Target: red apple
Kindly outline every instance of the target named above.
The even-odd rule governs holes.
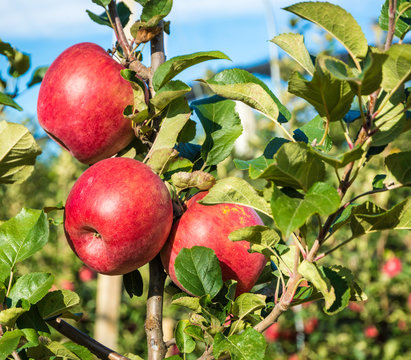
[[[304,324],[304,332],[307,334],[312,334],[315,330],[317,327],[319,322],[318,318],[314,317],[307,319],[305,323]]]
[[[371,325],[364,329],[364,333],[365,337],[370,338],[376,338],[378,336],[379,332],[377,328],[373,325]]]
[[[382,270],[387,276],[391,278],[394,277],[400,273],[401,273],[402,269],[402,264],[400,259],[396,257],[392,257],[384,264]]]
[[[73,291],[75,290],[75,287],[73,282],[66,279],[64,279],[60,281],[60,285],[62,289]]]
[[[92,280],[96,278],[96,272],[86,266],[82,266],[79,271],[78,273],[80,281],[83,282],[87,282]]]
[[[109,158],[101,161],[88,168],[76,182],[71,190],[66,203],[64,225],[66,236],[69,244],[81,260],[89,267],[100,273],[111,275],[125,274],[138,268],[150,261],[157,255],[163,246],[170,232],[173,216],[172,203],[168,190],[160,178],[146,165],[136,160],[127,158]]]
[[[264,333],[264,334],[266,341],[271,343],[277,341],[281,336],[280,326],[279,323],[275,323],[268,327],[267,329]]]
[[[219,204],[211,206],[202,205],[197,202],[205,196],[207,192],[197,194],[187,202],[187,210],[173,227],[170,237],[161,253],[163,265],[173,282],[183,290],[186,291],[177,280],[174,267],[175,260],[179,252],[184,248],[190,248],[194,246],[203,246],[213,249],[220,263],[223,281],[231,279],[238,281],[236,295],[246,292],[251,290],[262,271],[266,262],[265,256],[258,253],[249,253],[250,244],[246,241],[232,242],[228,237],[231,232],[240,228],[256,225],[263,225],[262,221],[254,210],[244,206],[232,204]]]
[[[407,300],[409,310],[411,311],[411,293],[410,293]]]
[[[123,116],[123,111],[126,106],[133,103],[133,92],[130,83],[121,77],[120,72],[124,67],[111,58],[100,46],[92,43],[81,43],[72,46],[59,55],[46,72],[39,91],[37,111],[40,124],[48,134],[52,138],[68,151],[81,162],[91,164],[114,155],[130,143],[134,136],[130,121]]]

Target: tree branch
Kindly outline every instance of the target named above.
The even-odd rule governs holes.
[[[130,360],[129,358],[125,357],[110,349],[105,346],[89,336],[69,324],[60,318],[55,318],[57,319],[47,320],[47,323],[55,329],[66,337],[74,342],[87,348],[95,355],[99,358],[103,360]]]
[[[384,48],[386,52],[390,47],[391,47],[393,39],[393,37],[395,33],[395,17],[397,6],[397,0],[390,0],[389,3],[389,12],[388,17],[389,15],[389,20],[387,36]]]
[[[164,41],[163,21],[160,21],[158,25],[162,29],[158,35],[154,37],[151,41],[151,69],[153,75],[157,69],[161,64],[165,62]],[[151,95],[154,96],[155,92],[152,83],[152,78],[151,76],[149,84]]]
[[[124,54],[129,61],[131,54],[131,50],[130,45],[125,35],[123,27],[117,11],[116,1],[112,0],[109,4],[108,6],[109,14],[113,22],[115,34],[118,42],[122,49]]]

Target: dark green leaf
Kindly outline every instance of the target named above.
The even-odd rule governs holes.
[[[5,122],[7,121],[0,121],[0,183],[20,183],[26,180],[33,171],[36,158],[42,151],[27,128],[20,124]]]
[[[143,9],[141,16],[141,20],[146,23],[146,26],[151,27],[156,26],[160,20],[167,16],[171,10],[173,2],[172,0],[149,0],[144,2]]]
[[[103,7],[107,7],[111,1],[112,0],[92,0],[92,2]]]
[[[196,122],[190,119],[186,122],[186,123],[183,128],[180,132],[177,139],[177,142],[182,143],[186,143],[191,141],[195,139],[196,133]]]
[[[326,277],[330,280],[331,285],[335,292],[335,301],[329,307],[325,307],[324,310],[328,315],[333,315],[341,311],[348,306],[351,295],[350,288],[347,283],[337,272],[332,269],[327,267],[323,267],[323,272]]]
[[[170,80],[178,74],[184,70],[189,67],[208,60],[218,59],[222,59],[231,60],[224,53],[217,51],[211,51],[207,52],[199,52],[191,54],[174,57],[159,66],[153,76],[153,88],[157,91]]]
[[[47,218],[43,211],[23,208],[16,216],[2,224],[0,227],[0,259],[12,269],[16,263],[29,257],[42,248],[47,243],[48,239],[49,231]]]
[[[24,334],[22,331],[18,330],[14,330],[12,331],[8,331],[3,334],[0,338],[0,360],[4,360],[8,358],[8,354],[9,356],[13,351],[17,349],[20,339]]]
[[[23,110],[12,98],[5,94],[1,92],[0,93],[0,104],[7,106],[13,107],[19,111],[21,111]]]
[[[31,87],[39,83],[43,80],[44,76],[48,69],[48,66],[44,66],[40,67],[37,67],[34,71],[31,79],[27,85],[29,87]]]
[[[231,355],[231,359],[236,360],[264,360],[265,350],[267,345],[262,334],[261,334],[252,328],[247,328],[245,331],[238,335],[234,335],[227,337],[221,333],[217,333],[214,340],[213,354],[215,358],[219,358],[223,354],[227,353]]]
[[[118,3],[117,4],[117,11],[122,25],[124,28],[127,24],[129,20],[131,14],[130,10],[125,3],[121,2],[120,2]],[[86,10],[87,14],[89,15],[90,19],[97,23],[101,25],[105,25],[111,28],[112,27],[107,15],[106,11],[99,15],[97,15],[88,10]],[[106,0],[101,0],[102,4],[102,6],[106,6],[105,4]]]
[[[411,164],[410,160],[411,156],[411,151],[406,152],[402,152],[396,153],[390,155],[385,158],[385,164],[390,172],[400,184],[406,184],[411,185]]]
[[[196,246],[190,249],[183,248],[175,259],[175,270],[177,279],[187,291],[197,296],[201,296],[209,294],[212,299],[219,292],[223,285],[220,265],[217,257],[212,249],[199,246]]]
[[[187,335],[185,331],[184,331],[186,327],[190,325],[190,322],[187,320],[180,320],[177,324],[176,328],[175,329],[174,336],[176,340],[176,344],[180,352],[185,353],[190,353],[194,351],[196,344],[196,343],[191,336]]]
[[[289,11],[320,26],[327,31],[340,42],[353,57],[358,58],[363,58],[366,56],[368,43],[361,28],[351,14],[349,13],[339,6],[326,2],[302,2],[285,8],[285,10]]]
[[[30,310],[24,313],[18,318],[16,323],[18,328],[24,331],[34,329],[39,335],[46,336],[50,335],[50,331],[47,325],[40,315],[38,310],[37,305],[31,305]]]
[[[356,160],[360,159],[364,152],[363,147],[359,146],[353,147],[353,149],[339,155],[332,155],[326,154],[319,150],[314,147],[310,147],[311,152],[317,157],[323,161],[327,163],[337,169],[341,168],[345,166],[349,163]]]
[[[229,203],[243,205],[253,208],[271,217],[271,212],[269,204],[261,197],[257,193],[253,187],[246,181],[240,178],[234,177],[229,177],[218,181],[210,190],[208,194],[200,201],[201,204],[210,205],[222,203]]]
[[[215,93],[220,96],[231,99],[241,101],[264,114],[270,119],[276,122],[287,122],[291,117],[290,113],[280,102],[264,82],[245,70],[239,69],[228,69],[217,74],[207,81],[200,80],[205,84]]]
[[[37,303],[37,307],[39,311],[40,316],[45,319],[54,316],[58,315],[70,309],[79,304],[80,300],[79,296],[75,293],[71,291],[67,290],[59,290],[50,292],[42,299]]]
[[[379,174],[375,176],[372,183],[373,189],[383,189],[384,187],[384,180],[386,179],[386,175],[384,174]]]
[[[130,297],[131,298],[135,295],[138,297],[142,296],[143,292],[143,280],[140,273],[138,269],[135,270],[129,273],[123,275],[123,281],[124,287],[126,291]]]
[[[308,122],[298,129],[294,130],[294,136],[293,136],[296,141],[302,141],[308,144],[319,143],[323,137],[325,130],[325,119],[321,118],[321,116],[316,116],[315,118]],[[320,146],[316,145],[315,147],[323,150],[327,153],[332,147],[332,141],[329,135],[327,134],[323,145]]]
[[[36,272],[38,273],[33,273],[25,274],[18,279],[11,289],[9,296],[12,301],[12,306],[16,306],[17,302],[21,299],[25,299],[29,301],[30,304],[35,304],[47,294],[53,283],[54,279],[53,275],[49,273]]]
[[[230,155],[236,139],[241,135],[242,131],[241,121],[235,109],[235,102],[215,96],[193,102],[192,105],[203,126],[206,136],[205,140],[202,146],[202,156],[207,165],[216,165],[225,159]]]

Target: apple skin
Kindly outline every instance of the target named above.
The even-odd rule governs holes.
[[[246,241],[232,242],[228,237],[231,232],[244,227],[256,225],[263,225],[262,221],[254,210],[244,206],[232,204],[219,204],[211,206],[202,205],[197,202],[205,196],[208,192],[201,192],[192,197],[187,203],[187,210],[173,226],[169,239],[160,254],[164,268],[173,282],[183,290],[187,292],[177,280],[174,267],[175,259],[182,248],[190,248],[194,246],[204,246],[214,250],[220,263],[223,281],[231,279],[238,281],[236,292],[236,296],[251,290],[261,273],[266,263],[265,257],[258,253],[249,253],[250,244]]]
[[[120,72],[124,67],[111,58],[100,46],[92,43],[80,43],[70,47],[60,54],[51,65],[45,75],[40,88],[37,106],[38,119],[40,124],[50,137],[67,150],[82,163],[91,164],[114,155],[130,143],[134,137],[134,133],[130,121],[123,116],[123,110],[128,105],[133,104],[133,92],[130,83],[121,77]]]
[[[90,268],[100,273],[110,275],[118,275],[130,272],[140,267],[153,259],[160,251],[168,237],[172,225],[173,215],[172,203],[168,190],[160,178],[146,165],[136,160],[127,158],[109,158],[101,161],[93,165],[84,172],[75,183],[68,196],[65,208],[64,230],[69,244],[78,257]]]

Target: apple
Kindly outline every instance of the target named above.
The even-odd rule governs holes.
[[[66,237],[70,246],[80,259],[90,268],[100,273],[111,275],[118,275],[130,272],[142,266],[154,258],[159,252],[167,239],[172,225],[173,213],[171,198],[167,188],[158,175],[153,172],[148,166],[136,160],[128,158],[109,158],[101,161],[91,166],[78,178],[70,192],[65,206],[64,219],[64,226]]]
[[[364,333],[365,337],[370,338],[376,338],[378,336],[379,332],[377,328],[373,325],[370,325],[364,329]]]
[[[408,307],[411,312],[411,292],[408,296],[407,301]]]
[[[118,63],[101,47],[92,43],[80,43],[70,47],[58,56],[48,69],[41,84],[38,99],[37,110],[39,122],[47,134],[81,162],[87,164],[93,164],[100,160],[113,156],[130,143],[134,137],[134,133],[130,121],[123,116],[123,111],[127,105],[133,104],[133,91],[130,83],[121,77],[120,72],[124,67]]]
[[[277,341],[281,336],[280,326],[279,323],[275,323],[268,327],[264,333],[264,336],[267,342],[271,343]]]
[[[387,262],[383,265],[382,272],[391,278],[394,277],[400,273],[401,273],[402,269],[402,263],[400,259],[396,257],[393,257],[386,261]]]
[[[64,279],[60,281],[60,285],[62,289],[73,291],[75,290],[75,286],[73,282],[69,280],[65,279]]]
[[[307,320],[304,324],[304,332],[307,334],[312,334],[315,330],[317,327],[319,322],[318,318],[314,317],[312,317],[308,319]]]
[[[88,282],[96,278],[96,272],[86,266],[82,266],[79,270],[78,275],[81,282]]]
[[[210,206],[202,205],[197,202],[205,196],[208,192],[201,192],[192,197],[187,203],[187,210],[174,225],[169,239],[160,254],[164,268],[173,282],[183,290],[188,291],[177,281],[174,265],[176,257],[183,248],[190,248],[194,246],[203,246],[213,249],[220,263],[223,281],[232,279],[237,281],[236,296],[251,290],[266,264],[266,258],[260,253],[249,253],[250,244],[246,241],[232,242],[228,237],[231,232],[240,228],[256,225],[263,225],[262,221],[254,210],[244,206],[233,204],[219,204]]]

